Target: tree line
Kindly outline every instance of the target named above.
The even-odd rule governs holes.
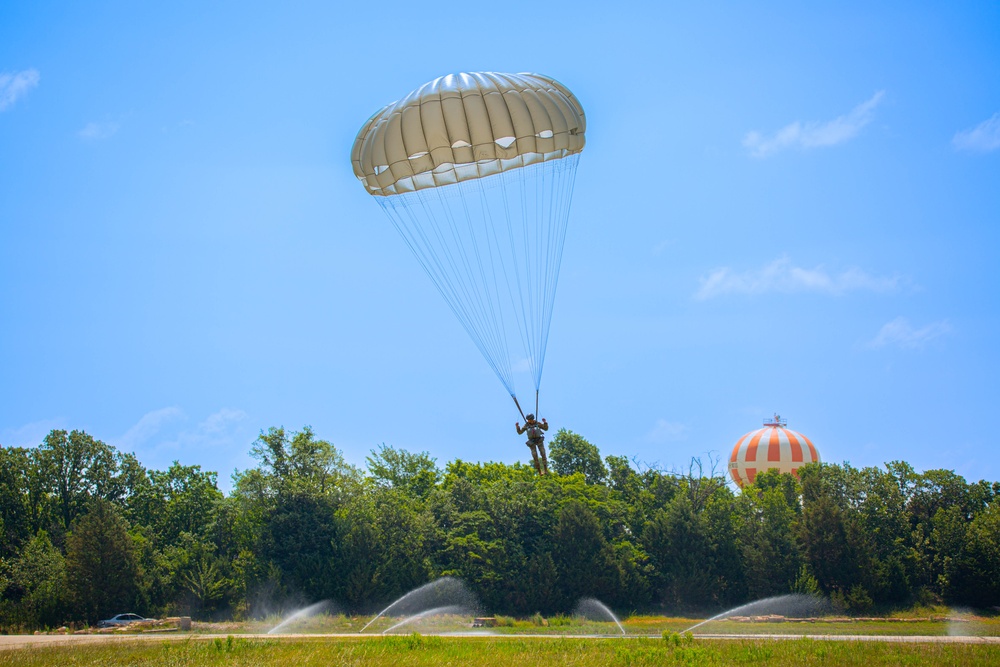
[[[573,431],[560,430],[550,442],[551,475],[539,477],[529,465],[451,461],[441,468],[431,456],[383,445],[372,451],[364,470],[347,463],[339,450],[306,427],[296,432],[270,427],[251,445],[256,467],[235,473],[230,494],[219,491],[216,473],[176,462],[165,471],[145,469],[137,459],[81,431],[54,430],[35,448],[0,447],[0,629],[24,629],[95,621],[127,610],[150,616],[182,614],[202,618],[247,618],[286,603],[331,599],[347,611],[370,612],[423,583],[446,574],[462,578],[490,612],[519,616],[568,612],[580,597],[596,597],[619,611],[705,612],[788,592],[819,594],[852,611],[939,601],[978,608],[1000,604],[1000,483],[970,482],[949,470],[916,471],[903,461],[859,470],[847,464],[811,464],[799,469],[799,479],[768,470],[740,492],[696,460],[686,472],[638,466],[621,455],[602,458],[598,448]]]

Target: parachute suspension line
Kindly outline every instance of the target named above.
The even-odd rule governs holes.
[[[519,404],[518,400],[514,394],[512,392],[511,396],[514,401],[517,408],[523,420],[524,418],[527,422],[527,420],[524,413]]]
[[[535,377],[538,357],[535,336],[531,335],[536,329],[535,306],[538,295],[538,285],[537,276],[539,256],[539,249],[537,243],[537,231],[541,221],[533,213],[530,198],[529,185],[535,184],[545,176],[546,168],[539,168],[537,177],[529,180],[521,169],[511,175],[516,179],[521,226],[520,235],[522,243],[520,250],[524,260],[524,280],[526,299],[522,298],[521,303],[524,326],[523,338],[530,374]]]
[[[516,319],[536,391],[539,390],[555,296],[558,275],[568,222],[569,197],[572,192],[578,156],[550,161],[532,167],[501,173],[500,184],[504,191],[503,201],[514,282],[512,287],[509,272],[504,268],[512,308],[519,315]],[[520,217],[515,212],[520,207]],[[516,229],[519,220],[521,229]]]
[[[461,195],[458,199],[462,206],[471,247],[473,248],[479,270],[478,274],[480,282],[475,294],[480,306],[481,323],[479,327],[481,334],[489,345],[493,359],[493,364],[502,374],[501,380],[510,393],[514,393],[513,382],[503,311],[498,292],[490,241],[487,234],[485,240],[486,248],[490,262],[491,279],[487,279],[482,256],[482,243],[477,239],[478,220],[487,228],[490,215],[490,207],[484,203],[478,211],[470,210],[470,203],[475,202],[477,198],[471,195],[478,194],[481,201],[484,187],[480,178],[470,182],[459,183],[457,187]]]
[[[422,192],[376,198],[414,255],[497,376],[508,390],[513,391],[508,355],[500,350],[507,349],[487,324],[489,319],[484,312],[475,312],[474,303],[480,296],[475,289],[471,289],[456,266],[454,252],[445,242],[440,227],[440,216],[449,217],[445,198],[439,194],[438,203],[441,210],[432,212]],[[413,200],[419,203],[424,215],[418,221]],[[425,225],[433,231],[433,239],[424,232]],[[431,242],[436,239],[437,247]]]
[[[562,253],[562,236],[559,232],[563,222],[557,217],[561,207],[561,201],[558,197],[558,187],[562,180],[564,166],[561,164],[553,166],[553,172],[544,192],[539,194],[539,198],[545,197],[545,201],[549,201],[549,209],[540,213],[546,220],[546,234],[545,247],[548,253],[541,269],[544,273],[540,278],[542,285],[539,318],[545,324],[537,329],[539,337],[537,344],[541,352],[539,373],[536,378],[536,392],[540,388],[541,374],[541,367],[544,363],[544,358],[548,335],[549,324],[551,320],[551,304],[554,298],[554,286],[551,281],[552,271],[557,259]]]
[[[514,395],[513,379],[510,367],[510,353],[507,345],[506,326],[499,288],[496,263],[500,263],[500,268],[506,280],[506,269],[496,236],[494,219],[491,206],[487,194],[487,189],[483,179],[476,179],[472,182],[477,186],[478,201],[482,208],[481,222],[488,252],[487,256],[490,260],[492,282],[488,283],[483,277],[484,286],[488,289],[492,288],[490,304],[494,314],[494,321],[499,323],[498,340],[502,343],[498,347],[498,351],[503,355],[507,370],[509,381],[508,391]],[[467,212],[471,198],[463,198],[463,202]],[[468,216],[470,231],[474,234],[472,227],[472,216]],[[471,188],[471,184],[463,183],[462,185]],[[493,252],[494,246],[497,251]]]
[[[472,183],[463,182],[458,185],[463,194],[459,199],[462,205],[469,240],[476,259],[481,288],[472,292],[478,300],[481,319],[480,324],[484,334],[488,334],[491,346],[497,357],[497,364],[503,366],[511,392],[513,384],[502,309],[499,308],[499,297],[496,291],[496,280],[488,234],[485,239],[486,243],[487,256],[490,260],[492,280],[487,280],[480,244],[477,240],[476,227],[474,216],[469,207],[470,198],[467,191],[475,187],[482,192],[481,178]],[[463,236],[455,233],[456,242],[462,247],[462,257],[468,257],[469,253],[465,247]],[[482,216],[484,223],[489,216],[489,207],[484,207]],[[449,209],[453,230],[458,228]],[[469,269],[469,277],[475,277]]]
[[[545,302],[542,317],[542,326],[538,328],[540,337],[539,347],[540,351],[539,369],[543,366],[549,335],[549,327],[553,313],[560,269],[568,226],[570,209],[579,159],[579,154],[552,162],[558,177],[553,179],[548,216],[548,227],[550,238],[548,245],[551,253],[547,259],[543,293]],[[536,384],[540,384],[540,371]]]
[[[459,247],[453,251],[440,234],[438,239],[440,251],[449,255],[457,254],[465,259],[466,270],[464,274],[456,269],[447,278],[463,287],[461,295],[455,294],[453,310],[489,364],[508,391],[513,392],[513,387],[505,336],[498,330],[499,320],[488,312],[482,301],[489,296],[488,283],[470,286],[467,281],[475,277],[467,261],[468,255],[451,207],[456,200],[462,203],[463,210],[467,211],[465,197],[465,182],[446,188],[440,188],[430,191],[437,195],[437,211],[425,211],[428,222],[436,226],[442,216],[449,220],[453,238]],[[465,217],[469,217],[472,212],[466,212]]]
[[[533,378],[538,412],[540,385],[568,221],[569,198],[574,187],[578,154],[517,169],[505,170],[491,176],[384,197],[376,197],[388,218],[515,402],[514,363],[525,365]],[[520,350],[514,341],[520,337]]]
[[[537,331],[539,322],[537,307],[544,297],[539,291],[540,283],[539,279],[544,267],[540,266],[542,253],[540,233],[543,219],[539,215],[539,188],[543,186],[548,170],[547,168],[541,168],[537,177],[530,183],[522,178],[520,185],[520,201],[523,221],[531,220],[532,224],[523,226],[523,240],[526,259],[526,281],[529,286],[527,309],[525,317],[528,340],[526,348],[529,352],[529,368],[534,381],[538,376],[538,364]],[[529,185],[533,185],[533,192],[529,192]]]
[[[523,346],[528,358],[529,368],[532,364],[533,354],[530,345],[528,333],[528,323],[525,316],[525,288],[522,280],[520,264],[524,263],[526,270],[530,263],[526,255],[527,247],[526,243],[519,247],[515,241],[514,224],[514,217],[511,211],[511,197],[510,190],[516,189],[523,201],[523,175],[524,168],[500,173],[499,183],[502,193],[501,199],[503,203],[506,226],[507,236],[516,288],[516,300],[514,291],[510,286],[510,279],[505,270],[505,275],[512,308],[520,317],[516,317]],[[520,218],[522,229],[527,227],[528,221],[522,210]]]
[[[529,202],[533,194],[537,196],[537,180],[543,178],[549,169],[549,165],[541,164],[529,169],[520,169],[502,174],[503,199],[507,221],[507,239],[512,259],[516,290],[510,288],[508,279],[508,291],[512,307],[518,315],[519,331],[529,370],[533,378],[537,378],[539,355],[537,330],[539,326],[537,305],[542,296],[538,293],[542,284],[537,278],[544,267],[538,267],[542,250],[537,242],[544,219],[532,214],[538,209]],[[529,191],[529,185],[535,185],[536,192]]]
[[[536,324],[531,330],[537,336],[534,345],[539,352],[534,364],[533,375],[534,386],[536,390],[536,416],[538,398],[544,361],[544,329],[548,329],[548,321],[545,317],[545,306],[547,299],[548,287],[546,278],[550,270],[551,257],[554,250],[552,244],[552,222],[550,213],[555,202],[550,192],[557,178],[559,165],[553,164],[541,174],[535,182],[536,252],[536,283],[541,285],[541,289],[536,291],[538,295],[538,301],[534,309],[533,316]],[[546,201],[550,209],[546,211]]]

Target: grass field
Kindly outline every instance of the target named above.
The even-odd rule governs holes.
[[[483,636],[449,637],[429,634],[470,633],[470,616],[434,616],[405,623],[388,636],[380,636],[402,619],[379,618],[360,637],[308,637],[312,634],[356,633],[372,618],[322,614],[296,622],[286,630],[299,636],[267,638],[240,635],[264,633],[281,620],[277,618],[237,623],[196,623],[192,633],[146,636],[139,640],[111,636],[112,643],[64,644],[0,649],[0,665],[29,665],[37,667],[171,665],[269,666],[274,665],[362,665],[400,667],[412,665],[663,665],[903,665],[1000,665],[1000,644],[922,643],[885,643],[872,641],[776,640],[765,638],[716,639],[679,635],[699,619],[634,615],[622,620],[627,639],[616,624],[567,616],[523,618],[496,617],[497,627],[473,630]],[[815,622],[718,620],[699,626],[697,634],[792,635],[1000,636],[1000,617],[960,613],[944,608],[924,608],[900,613],[897,617],[854,619],[825,618]],[[592,635],[596,638],[575,638],[567,635]]]
[[[946,608],[923,608],[883,619],[850,620],[829,618],[818,622],[741,622],[718,620],[701,625],[695,632],[700,634],[794,634],[945,636],[953,635],[976,636],[1000,636],[1000,617],[956,613]],[[593,621],[571,616],[559,616],[548,618],[520,619],[498,616],[498,626],[488,630],[496,634],[595,635],[618,636],[621,632],[616,623]],[[322,614],[295,622],[286,632],[308,634],[335,633],[357,633],[372,618]],[[655,616],[632,616],[621,620],[627,635],[660,637],[664,632],[682,633],[702,619]],[[444,616],[427,617],[403,625],[393,632],[400,634],[420,633],[427,634],[469,631],[469,616]],[[239,623],[195,623],[195,632],[217,634],[265,633],[281,621],[277,618]],[[367,627],[366,634],[377,635],[399,623],[400,619],[382,617]]]
[[[43,667],[96,666],[185,666],[190,665],[260,667],[283,665],[353,665],[397,667],[443,665],[509,666],[598,665],[857,665],[867,667],[906,665],[1000,665],[1000,645],[926,644],[895,644],[872,642],[793,640],[789,641],[745,640],[696,640],[673,636],[668,639],[597,639],[484,637],[480,638],[447,638],[412,635],[402,636],[334,639],[306,638],[267,639],[230,637],[223,639],[194,638],[172,641],[130,641],[98,645],[27,648],[0,651],[0,665]]]

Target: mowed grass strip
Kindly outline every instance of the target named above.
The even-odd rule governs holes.
[[[703,624],[695,630],[695,634],[758,634],[821,635],[916,636],[1000,636],[1000,626],[996,623],[967,623],[953,624],[937,621],[921,621],[906,623],[894,623],[874,621],[803,623],[796,622],[774,623],[757,622],[753,623],[741,623],[722,620]]]
[[[799,640],[783,641],[756,640],[614,639],[526,638],[445,638],[414,635],[405,637],[354,638],[262,639],[231,637],[224,639],[192,639],[177,641],[142,641],[108,644],[16,649],[0,651],[0,665],[43,667],[96,666],[183,666],[194,665],[264,667],[271,666],[346,665],[398,667],[452,665],[510,666],[576,665],[591,667],[598,665],[862,665],[866,667],[906,665],[1000,665],[1000,645],[965,644],[911,644],[867,642]]]
[[[982,616],[941,607],[918,607],[894,613],[892,617],[843,620],[827,617],[810,622],[787,618],[783,622],[716,620],[700,624],[705,619],[659,616],[633,615],[620,619],[628,635],[660,636],[664,632],[682,632],[698,624],[695,634],[834,634],[845,635],[1000,636],[1000,615]],[[500,634],[599,635],[615,636],[621,632],[616,623],[562,615],[546,617],[517,618],[497,615],[491,631]],[[296,634],[357,633],[373,617],[318,614],[287,626],[287,632]],[[392,634],[433,634],[469,630],[469,617],[464,615],[437,615],[409,622]],[[265,633],[282,621],[276,616],[265,620],[215,623],[194,622],[195,633],[224,634]],[[366,634],[377,634],[406,619],[382,617],[367,628]]]

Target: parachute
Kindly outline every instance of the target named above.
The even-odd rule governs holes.
[[[585,113],[574,95],[560,83],[544,75],[479,72],[444,76],[430,82],[372,116],[359,131],[351,153],[354,172],[369,193],[373,195],[517,405],[514,374],[526,369],[532,376],[537,404],[577,165],[585,143]]]

